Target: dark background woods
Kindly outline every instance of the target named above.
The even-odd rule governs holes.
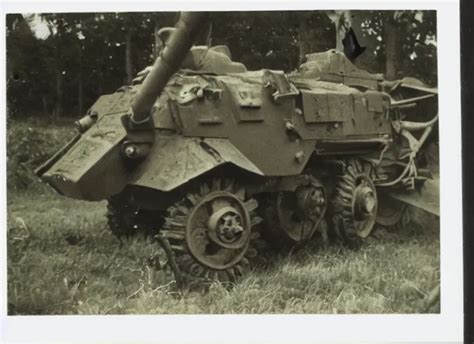
[[[137,72],[152,63],[158,41],[156,35],[160,28],[173,25],[178,17],[177,13],[81,13],[25,15],[7,14],[7,108],[9,119],[38,118],[53,120],[81,116],[101,94],[113,92],[122,85],[128,83]],[[323,11],[293,11],[289,12],[226,12],[212,14],[212,45],[225,44],[230,47],[235,61],[243,62],[250,71],[265,68],[292,71],[303,61],[305,54],[336,48],[336,26]],[[419,78],[431,85],[436,85],[436,13],[432,11],[352,11],[353,23],[362,34],[359,40],[369,48],[357,61],[358,66],[373,72],[385,73],[387,79],[396,79],[407,75]],[[44,39],[37,38],[29,24],[40,19],[47,25],[50,34]],[[200,44],[207,43],[203,38]]]

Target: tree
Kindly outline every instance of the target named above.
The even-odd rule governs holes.
[[[33,18],[16,15],[7,15],[7,48],[8,102],[9,114],[14,107],[22,115],[74,116],[81,116],[100,95],[114,92],[120,86],[130,82],[134,75],[154,61],[160,41],[156,34],[160,28],[174,25],[177,19],[177,13],[168,12],[164,13],[57,13],[40,15],[50,28],[50,35],[45,39],[36,38],[27,23]],[[336,27],[324,11],[213,12],[211,16],[213,45],[225,44],[229,46],[234,60],[244,63],[250,71],[263,68],[292,72],[304,61],[307,54],[336,48]],[[356,65],[372,72],[385,72],[389,78],[399,78],[410,74],[432,84],[436,84],[436,11],[350,11],[352,25],[361,44],[368,47],[366,52],[356,59]],[[197,44],[208,44],[205,31]],[[15,74],[20,81],[14,81]]]
[[[20,113],[24,113],[27,108],[27,104],[16,95],[27,93],[32,85],[31,79],[29,71],[33,63],[31,54],[25,54],[24,52],[31,47],[35,46],[36,42],[35,38],[25,18],[18,14],[9,14],[6,16],[7,56],[6,62],[7,72],[7,112],[8,116],[15,116]]]
[[[367,52],[361,57],[362,67],[373,71],[384,71],[387,79],[396,79],[408,75],[419,78],[431,84],[436,84],[436,62],[437,58],[436,51],[436,11],[404,10],[402,11],[358,11],[362,19],[360,25],[362,29],[363,38],[368,46]]]
[[[332,47],[333,43],[329,38],[333,29],[330,20],[321,12],[310,11],[272,12],[229,12],[213,13],[212,17],[213,27],[213,44],[227,44],[233,54],[234,60],[242,62],[251,70],[266,68],[290,71],[296,69],[308,53],[327,50]]]

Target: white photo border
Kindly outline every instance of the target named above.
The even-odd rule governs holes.
[[[332,9],[428,9],[437,11],[438,74],[439,106],[441,216],[440,220],[441,314],[397,315],[211,315],[69,316],[7,316],[6,243],[6,161],[1,172],[2,182],[0,188],[2,231],[0,238],[0,258],[1,262],[0,279],[0,342],[63,343],[89,342],[168,343],[263,343],[368,342],[440,342],[461,343],[463,339],[462,185],[461,149],[460,61],[459,0],[414,0],[384,1],[332,0],[328,1],[246,0],[232,3],[215,0],[205,0],[195,1],[175,0],[167,2],[151,1],[117,1],[109,0],[39,1],[3,0],[1,6],[2,11],[0,40],[4,53],[2,61],[0,93],[3,101],[0,131],[0,156],[6,157],[6,114],[5,13],[69,12],[210,10],[214,11],[231,10],[309,10]]]

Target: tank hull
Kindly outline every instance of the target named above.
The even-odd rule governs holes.
[[[329,234],[345,245],[355,248],[370,234],[378,217],[391,226],[404,221],[403,209],[388,209],[379,203],[379,199],[391,197],[439,214],[439,194],[429,194],[429,206],[418,193],[424,184],[432,185],[429,173],[421,173],[419,153],[437,121],[437,114],[428,120],[418,121],[419,109],[430,113],[437,110],[436,91],[411,80],[388,82],[380,75],[359,70],[341,52],[331,51],[311,55],[297,73],[289,74],[271,70],[248,72],[244,66],[232,62],[228,50],[199,47],[184,59],[185,66],[203,67],[201,71],[181,70],[167,79],[173,68],[163,59],[151,69],[152,79],[140,76],[134,85],[121,88],[113,94],[102,96],[91,108],[86,119],[79,121],[83,132],[38,170],[38,174],[59,193],[69,197],[91,201],[108,200],[109,226],[118,237],[132,235],[140,228],[153,235],[165,252],[178,284],[187,280],[236,282],[252,264],[263,244],[260,239],[277,247],[308,241],[316,237],[326,244]],[[178,40],[174,40],[180,59],[184,56]],[[153,77],[160,80],[150,84]]]
[[[123,153],[123,147],[130,135],[122,124],[140,85],[125,87],[113,94],[102,96],[88,112],[97,117],[97,122],[54,162],[50,162],[41,177],[60,193],[69,197],[93,201],[107,199],[131,184],[168,192],[224,164],[229,164],[256,175],[271,177],[295,176],[301,174],[310,159],[319,157],[372,154],[376,156],[392,139],[392,128],[388,117],[389,99],[385,93],[368,90],[364,92],[347,85],[305,78],[298,74],[289,77],[278,71],[263,70],[255,72],[232,73],[221,75],[202,75],[191,73],[183,73],[173,76],[160,97],[156,100],[151,112],[153,142],[147,155],[141,160],[129,160]]]

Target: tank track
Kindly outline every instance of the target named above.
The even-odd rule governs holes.
[[[150,217],[150,212],[144,212],[138,208],[130,205],[125,196],[121,194],[112,196],[108,201],[107,208],[107,215],[108,226],[112,233],[119,239],[131,237],[140,233],[147,235],[152,235],[157,234],[161,225],[163,214],[155,213]]]

